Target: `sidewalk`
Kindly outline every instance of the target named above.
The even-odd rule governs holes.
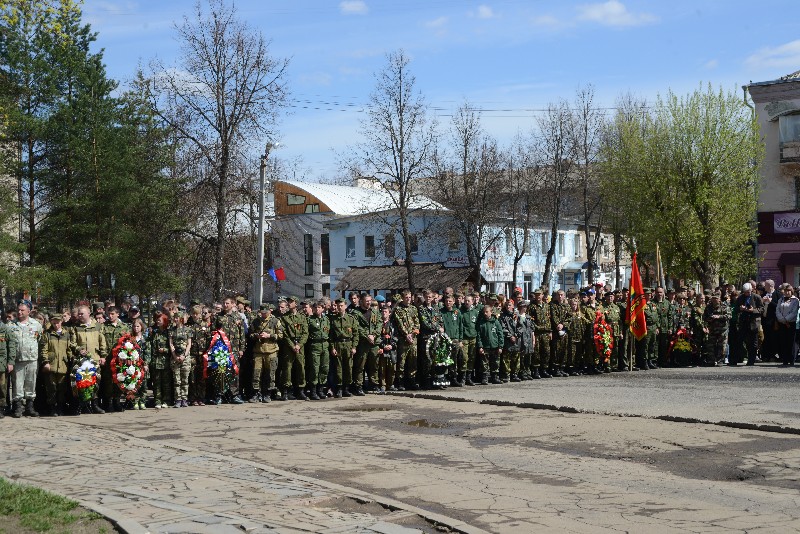
[[[157,532],[172,533],[180,532],[225,534],[229,533],[300,532],[404,534],[414,532],[434,532],[437,521],[461,532],[483,532],[458,521],[428,513],[392,500],[375,497],[363,492],[285,472],[260,464],[235,458],[236,451],[204,451],[162,446],[158,443],[82,426],[82,418],[4,420],[0,440],[4,459],[0,475],[8,479],[30,484],[67,496],[106,516],[123,531],[133,533]]]

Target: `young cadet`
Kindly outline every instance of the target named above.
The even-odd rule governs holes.
[[[453,387],[463,387],[464,373],[461,368],[465,367],[462,340],[464,336],[463,331],[463,325],[460,312],[455,306],[455,296],[447,293],[444,297],[444,304],[441,312],[442,324],[445,332],[452,341],[451,357],[454,362],[453,369],[450,370],[450,374],[456,373],[450,382]]]
[[[261,304],[259,308],[259,316],[255,318],[249,331],[249,336],[253,345],[253,359],[254,367],[252,381],[253,394],[248,402],[270,402],[271,396],[277,392],[276,381],[275,383],[278,361],[279,341],[284,337],[284,330],[283,323],[272,313],[275,308],[273,304]]]
[[[63,328],[62,315],[54,314],[50,319],[50,328],[43,333],[40,344],[40,358],[45,381],[45,388],[47,395],[47,403],[50,415],[55,416],[63,415],[69,395],[70,382],[67,377],[70,371],[69,333]]]
[[[481,385],[488,385],[491,372],[493,383],[498,383],[497,375],[498,359],[502,354],[504,342],[504,335],[501,323],[497,318],[494,313],[492,305],[487,303],[483,306],[481,315],[477,322],[476,328],[477,332],[476,343],[476,348],[480,362]]]
[[[347,387],[352,381],[352,359],[355,354],[357,341],[359,334],[356,320],[352,315],[347,313],[347,305],[345,299],[339,297],[336,301],[336,313],[330,320],[330,336],[331,346],[330,351],[335,370],[335,396],[339,398],[352,396]]]
[[[328,317],[325,313],[325,301],[316,301],[313,306],[313,315],[308,318],[308,339],[305,350],[305,360],[306,386],[308,390],[308,395],[311,400],[317,400],[326,398],[325,387],[329,370],[329,352],[330,322]]]

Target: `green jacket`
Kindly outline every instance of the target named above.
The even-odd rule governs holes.
[[[8,345],[10,341],[6,325],[4,323],[0,323],[0,372],[5,372],[9,363],[8,357],[9,353]]]
[[[493,349],[503,348],[504,343],[504,334],[501,322],[492,314],[487,320],[483,314],[478,318],[476,327],[477,331],[476,348]]]
[[[150,345],[149,353],[150,357],[149,367],[156,370],[163,370],[169,368],[170,354],[170,334],[169,330],[154,329],[151,333],[148,340]]]
[[[419,320],[420,330],[420,334],[424,336],[429,336],[439,331],[439,330],[442,325],[442,317],[439,309],[435,306],[429,308],[426,306],[419,306],[417,309]]]
[[[70,372],[71,354],[69,348],[69,332],[64,327],[60,333],[50,329],[44,332],[40,341],[40,362],[43,364],[50,364],[50,372],[57,374],[66,374]]]
[[[653,302],[658,312],[658,321],[657,326],[660,330],[660,334],[670,334],[674,331],[675,325],[675,307],[666,299],[660,302]]]
[[[350,313],[355,319],[359,329],[357,345],[363,348],[377,346],[378,340],[381,330],[382,319],[380,310],[376,307],[371,307],[369,311],[359,307]],[[373,342],[369,343],[368,335],[373,335]]]
[[[345,345],[348,351],[356,346],[359,333],[357,322],[355,318],[350,314],[346,313],[343,315],[336,315],[330,318],[330,342],[339,345]]]
[[[231,349],[238,358],[238,352],[242,352],[245,350],[244,327],[242,319],[238,310],[234,309],[229,313],[222,313],[216,316],[214,324],[214,330],[220,329],[224,331],[231,345]]]
[[[604,306],[603,310],[606,322],[611,326],[615,338],[622,338],[622,319],[620,315],[620,310],[618,306],[612,304],[610,305]]]
[[[119,339],[123,334],[129,332],[129,325],[119,320],[116,325],[106,322],[101,326],[101,330],[105,339],[109,355],[111,355],[112,351],[116,346]]]
[[[410,334],[415,335],[420,331],[420,324],[418,316],[417,308],[411,305],[407,306],[403,304],[399,304],[394,309],[392,317],[395,326],[401,335],[398,335],[399,339]]]
[[[290,311],[281,317],[284,329],[284,334],[283,341],[286,346],[292,346],[297,345],[304,346],[308,338],[308,323],[305,315],[299,312],[291,313]]]
[[[545,302],[538,304],[534,303],[530,304],[528,311],[530,316],[533,320],[535,327],[535,335],[550,333],[552,330],[550,310],[550,305]]]
[[[474,306],[470,309],[462,308],[460,315],[462,324],[463,335],[463,339],[473,339],[477,337],[476,323],[480,313],[480,309],[478,306]]]
[[[445,333],[454,341],[458,341],[464,339],[464,325],[461,319],[462,312],[455,308],[451,310],[442,309],[441,318]]]
[[[284,326],[282,321],[274,315],[271,314],[265,319],[260,316],[255,318],[250,327],[249,332],[249,336],[253,343],[253,352],[260,354],[273,354],[279,351],[279,342],[284,336]],[[271,336],[265,340],[259,337],[261,333],[266,333]]]

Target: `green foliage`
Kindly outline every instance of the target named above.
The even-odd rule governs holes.
[[[59,527],[63,527],[73,524],[80,519],[85,519],[84,514],[75,514],[78,503],[60,496],[52,494],[37,488],[9,482],[0,477],[0,516],[7,516],[14,515],[20,517],[20,524],[25,527],[38,532],[46,532]]]
[[[756,236],[755,218],[757,207],[758,164],[762,158],[763,148],[756,122],[737,94],[709,88],[681,97],[670,92],[665,98],[658,98],[649,114],[621,110],[608,133],[603,155],[604,186],[619,203],[618,218],[627,222],[626,233],[634,238],[639,251],[654,251],[657,242],[662,246],[666,271],[674,275],[699,280],[705,288],[714,285],[720,276],[730,278],[751,273],[755,266],[751,245]]]

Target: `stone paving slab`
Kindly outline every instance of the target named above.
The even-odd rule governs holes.
[[[40,487],[74,499],[116,520],[121,529],[128,532],[191,533],[226,533],[299,532],[406,534],[434,530],[425,520],[405,511],[402,503],[390,501],[386,510],[378,506],[382,513],[352,511],[361,503],[373,502],[372,496],[363,492],[285,472],[236,457],[236,451],[193,450],[186,447],[170,447],[110,431],[99,431],[83,426],[78,419],[27,419],[4,421],[0,441],[4,459],[0,476]],[[483,532],[452,519],[449,524],[462,532]],[[410,528],[396,522],[408,522],[409,518],[417,519],[410,524],[425,524],[425,528]],[[431,514],[432,519],[447,525],[448,518]],[[352,505],[341,511],[342,498]],[[424,512],[412,507],[404,507],[413,512]]]

